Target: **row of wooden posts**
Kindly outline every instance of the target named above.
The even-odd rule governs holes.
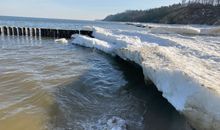
[[[56,29],[40,28],[23,27],[13,27],[7,26],[3,26],[1,27],[0,28],[0,35],[7,35],[24,36],[39,36],[44,37],[61,38],[72,38],[70,37],[74,34],[79,34],[86,35],[90,37],[92,37],[92,31],[90,30],[72,30]]]

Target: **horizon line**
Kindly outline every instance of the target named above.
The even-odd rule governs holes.
[[[73,20],[78,21],[103,21],[103,19],[97,19],[91,20],[81,19],[77,19],[65,18],[61,18],[47,17],[42,17],[28,16],[20,16],[6,15],[0,15],[0,17],[10,17],[25,18],[40,19],[45,19],[60,20],[68,20],[66,21],[70,20],[69,21]]]

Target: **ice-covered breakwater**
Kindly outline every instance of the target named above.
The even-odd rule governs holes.
[[[80,34],[85,35],[91,37],[92,37],[92,31],[85,28],[80,28],[73,30],[55,29],[45,28],[41,28],[23,27],[15,27],[5,26],[1,26],[0,29],[0,35],[8,35],[13,36],[11,35],[20,36],[37,36],[59,38],[72,38],[70,37],[74,34]]]
[[[84,46],[98,49],[112,55],[119,55],[122,59],[132,61],[136,63],[142,67],[146,81],[151,80],[156,86],[158,90],[162,92],[164,97],[181,113],[187,118],[193,127],[200,130],[220,130],[220,54],[220,37],[192,35],[181,35],[181,30],[177,30],[176,32],[171,34],[164,31],[160,33],[159,31],[147,30],[139,31],[133,30],[105,29],[103,28],[93,27],[93,36],[96,38],[91,38],[80,35],[74,35],[72,43]]]

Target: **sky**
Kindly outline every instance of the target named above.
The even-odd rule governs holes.
[[[82,20],[97,20],[105,18],[108,15],[117,13],[122,12],[128,10],[137,10],[135,9],[141,10],[153,8],[168,5],[170,5],[174,3],[178,3],[182,0],[0,0],[0,4],[1,6],[0,11],[0,15],[7,16],[18,16],[29,17],[52,18],[69,19]]]

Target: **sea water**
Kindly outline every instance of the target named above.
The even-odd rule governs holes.
[[[0,38],[0,130],[94,130],[109,130],[113,129],[144,130],[192,130],[186,121],[161,95],[153,85],[145,85],[141,69],[125,62],[120,59],[112,57],[94,49],[89,49],[69,44],[59,44],[54,42],[54,39],[38,37],[20,36],[7,36],[1,35]],[[40,19],[7,17],[0,17],[0,25],[17,26],[63,28],[88,25],[104,26],[111,27],[111,26],[125,28],[126,26],[121,24],[100,22]]]

